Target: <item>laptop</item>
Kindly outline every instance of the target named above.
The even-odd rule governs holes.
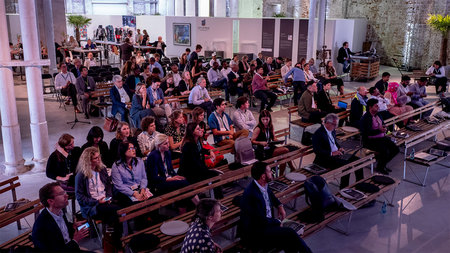
[[[344,153],[344,154],[339,156],[340,159],[347,161],[351,159],[351,158],[356,156],[356,153],[362,148],[360,148],[356,149],[353,153]]]
[[[328,170],[318,165],[314,164],[309,164],[311,165],[306,166],[304,169],[311,172],[312,173],[317,174],[321,174],[328,171]]]
[[[443,150],[433,148],[429,148],[431,149],[428,152],[429,154],[441,157],[443,157],[447,155],[445,151]]]
[[[422,128],[416,125],[408,125],[407,124],[406,129],[417,132],[420,131],[422,131]]]
[[[347,109],[348,104],[347,103],[342,101],[338,101],[338,107],[342,108],[343,109]]]
[[[425,152],[418,152],[414,157],[421,160],[428,162],[433,160],[439,157]]]
[[[289,187],[288,185],[282,182],[274,180],[274,181],[269,182],[268,185],[271,190],[281,192],[285,190]]]
[[[269,141],[269,145],[273,145],[282,144],[284,143],[284,140],[279,140],[277,141]]]
[[[304,229],[305,225],[297,222],[295,221],[290,220],[286,220],[281,223],[282,227],[287,227],[293,229],[298,235],[302,235],[304,233]]]

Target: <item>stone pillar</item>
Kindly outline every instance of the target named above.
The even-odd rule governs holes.
[[[184,16],[184,0],[175,0],[175,16]]]
[[[236,18],[239,17],[239,1],[237,0],[230,0],[230,17]]]
[[[194,0],[186,0],[186,8],[185,6],[186,12],[186,16],[196,16],[196,1]]]
[[[2,63],[11,61],[9,49],[8,33],[6,17],[5,1],[0,1],[0,83],[1,87],[0,98],[0,106],[2,130],[3,147],[5,158],[5,168],[6,166],[5,175],[14,175],[20,173],[25,168],[21,144],[21,139],[20,130],[18,122],[17,110],[15,96],[14,87],[13,72],[11,67],[2,66]]]
[[[325,26],[326,6],[326,1],[328,0],[319,0],[319,7],[318,22],[318,26],[317,45],[317,50],[321,50],[323,45],[324,45],[324,37],[325,39],[324,30]]]
[[[214,17],[226,17],[226,0],[214,0]]]
[[[34,66],[30,65],[25,68],[27,83],[28,99],[30,114],[30,126],[33,151],[33,160],[35,163],[35,169],[42,172],[45,167],[45,163],[49,155],[48,130],[45,113],[43,94],[42,74],[40,66]],[[40,59],[40,52],[37,29],[35,5],[35,1],[25,0],[19,0],[20,19],[24,56],[24,61],[36,61]]]
[[[301,0],[294,0],[293,6],[294,8],[293,13],[293,17],[296,18],[301,18]]]
[[[307,51],[307,58],[309,59],[315,57],[314,47],[315,29],[315,22],[316,12],[317,0],[310,0],[309,20],[308,23],[308,32]]]
[[[43,0],[43,7],[47,15],[44,15],[45,34],[46,38],[46,43],[48,51],[48,57],[50,60],[49,73],[52,74],[57,72],[56,59],[56,52],[54,35],[53,22],[53,15],[52,1],[50,0]]]

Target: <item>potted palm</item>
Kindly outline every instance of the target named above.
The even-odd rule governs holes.
[[[439,14],[428,14],[427,24],[433,29],[439,31],[437,32],[441,32],[442,37],[440,54],[440,58],[441,64],[445,66],[446,65],[447,55],[448,37],[450,29],[450,17],[449,15],[443,16]]]
[[[91,20],[90,18],[87,18],[81,15],[71,15],[67,17],[67,18],[69,25],[73,26],[75,28],[76,38],[77,41],[80,42],[80,28],[81,28],[86,25],[89,25]]]

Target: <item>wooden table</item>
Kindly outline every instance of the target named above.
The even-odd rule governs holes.
[[[373,56],[352,56],[352,59],[357,61],[352,62],[351,66],[351,70],[350,77],[351,77],[358,80],[368,80],[377,77],[379,73],[379,69],[380,61],[379,57]]]

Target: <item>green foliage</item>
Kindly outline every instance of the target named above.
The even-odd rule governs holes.
[[[286,14],[283,12],[279,12],[281,13],[276,14],[278,13],[273,14],[273,17],[280,17],[278,18],[286,17]]]
[[[436,30],[441,32],[444,36],[446,36],[450,30],[450,17],[449,15],[443,16],[439,14],[428,14],[427,24],[432,28]]]
[[[91,19],[89,18],[87,18],[81,15],[71,15],[67,17],[68,23],[75,28],[78,29],[84,26],[84,25],[88,25],[91,23]]]

